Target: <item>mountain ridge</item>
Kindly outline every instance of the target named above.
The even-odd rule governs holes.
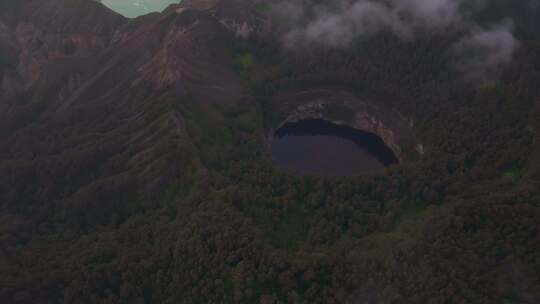
[[[540,114],[540,47],[526,22],[516,22],[520,44],[509,65],[502,65],[489,83],[464,82],[451,51],[456,33],[423,34],[408,42],[387,31],[353,40],[351,47],[316,46],[289,48],[281,35],[290,31],[289,24],[277,22],[260,0],[184,1],[161,12],[129,20],[90,0],[0,1],[0,271],[0,301],[7,303],[334,303],[498,303],[537,303],[540,298],[539,216],[540,186],[539,140]],[[400,163],[377,173],[345,178],[289,175],[274,168],[268,148],[277,129],[286,122],[312,118],[323,119],[373,133],[399,154]],[[505,12],[487,16],[497,22]]]

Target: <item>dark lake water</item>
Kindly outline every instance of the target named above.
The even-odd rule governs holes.
[[[312,119],[293,123],[287,123],[276,132],[272,147],[273,162],[277,167],[289,172],[301,174],[313,174],[333,176],[349,176],[364,173],[375,172],[381,170],[386,166],[397,163],[397,158],[379,137],[373,134],[357,130],[350,127],[337,125],[324,120],[316,119]]]

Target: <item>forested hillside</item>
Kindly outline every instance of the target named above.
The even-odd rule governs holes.
[[[451,51],[460,30],[418,36],[407,41],[386,30],[375,35],[355,37],[347,47],[313,45],[303,48],[283,47],[280,34],[288,28],[270,17],[268,3],[257,1],[243,6],[244,0],[188,1],[160,13],[127,20],[94,1],[78,0],[0,1],[0,274],[0,303],[528,303],[540,303],[540,37],[536,25],[540,12],[532,2],[487,1],[488,6],[469,15],[483,25],[511,18],[518,43],[510,63],[499,65],[479,81],[463,74],[461,60]],[[405,150],[402,162],[377,173],[348,177],[298,176],[274,168],[268,146],[272,131],[287,118],[287,107],[281,102],[287,94],[322,89],[359,96],[405,116],[423,153]],[[340,108],[329,114],[345,122],[349,113]]]

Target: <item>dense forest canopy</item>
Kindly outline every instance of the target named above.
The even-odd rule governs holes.
[[[457,0],[315,1],[186,0],[159,13],[128,19],[91,0],[0,0],[0,273],[0,303],[540,303],[540,56],[539,7],[536,1],[491,0],[466,2]],[[268,138],[285,122],[313,115],[375,133],[397,152],[402,161],[377,173],[346,177],[288,174],[272,166]]]

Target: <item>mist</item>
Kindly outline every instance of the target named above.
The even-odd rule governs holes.
[[[458,61],[456,68],[461,71],[465,79],[482,83],[494,80],[505,65],[510,64],[513,58],[513,54],[520,44],[512,34],[512,25],[510,23],[496,25],[489,29],[473,29],[470,33],[454,44],[452,52],[457,55]]]
[[[295,49],[317,47],[348,48],[358,37],[368,37],[384,33],[391,33],[405,42],[412,42],[420,35],[439,35],[449,31],[461,33],[449,51],[456,56],[456,67],[467,79],[486,80],[511,61],[519,43],[513,34],[512,22],[506,21],[502,23],[482,26],[471,20],[470,16],[476,11],[482,10],[486,4],[486,0],[388,0],[384,1],[368,0],[344,0],[334,1],[330,4],[321,4],[311,0],[295,0],[275,4],[271,11],[274,19],[278,18],[283,29],[283,43],[286,48]]]

